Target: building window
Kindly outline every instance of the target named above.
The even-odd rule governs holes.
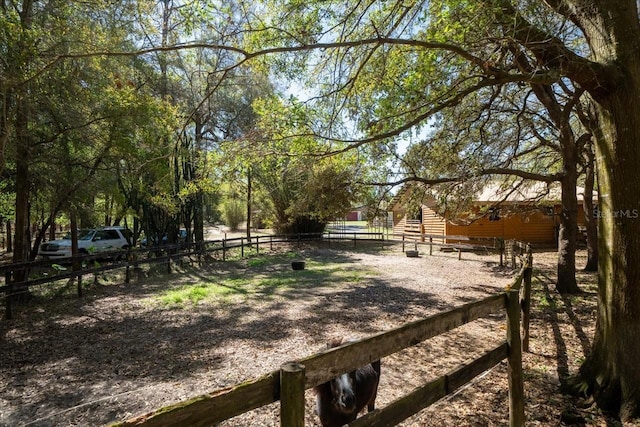
[[[422,222],[422,206],[418,204],[417,204],[410,206],[407,212],[407,219],[409,220],[418,221]]]

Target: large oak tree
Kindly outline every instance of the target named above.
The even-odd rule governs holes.
[[[637,0],[546,0],[514,1],[506,0],[434,2],[360,2],[350,5],[339,2],[294,2],[281,4],[271,20],[261,16],[250,25],[265,48],[240,53],[247,59],[262,54],[280,52],[316,52],[307,55],[319,75],[332,75],[335,84],[326,86],[322,92],[340,109],[335,116],[351,114],[359,132],[349,135],[332,136],[331,128],[319,126],[318,133],[325,133],[329,142],[339,139],[354,148],[382,139],[395,137],[425,122],[439,112],[488,87],[518,82],[531,85],[552,85],[565,80],[584,91],[594,105],[593,136],[595,141],[599,191],[599,308],[592,354],[584,364],[582,372],[588,388],[603,408],[616,412],[624,419],[640,416],[640,348],[640,238],[640,221],[634,214],[639,206],[637,166],[640,162],[640,112],[637,105],[640,94],[640,27]],[[372,72],[394,66],[393,56],[405,56],[406,69],[402,78],[425,83],[419,97],[404,93],[402,82],[385,82],[385,73]],[[396,84],[401,97],[362,88]],[[529,71],[517,65],[519,51],[532,59]],[[394,109],[377,107],[395,102]],[[439,26],[439,32],[428,31]],[[379,112],[395,111],[386,115]]]
[[[634,214],[640,206],[638,165],[640,161],[640,112],[637,105],[640,94],[640,29],[637,0],[520,0],[366,1],[312,1],[268,1],[256,6],[245,5],[229,14],[228,22],[248,24],[235,26],[233,31],[246,31],[245,46],[230,45],[222,34],[218,43],[182,43],[180,49],[198,46],[226,50],[236,60],[228,69],[258,57],[267,58],[284,76],[298,76],[314,67],[313,81],[320,83],[316,99],[334,109],[312,123],[302,136],[323,136],[328,143],[324,153],[341,152],[403,135],[471,94],[481,93],[488,88],[507,84],[554,85],[564,81],[583,91],[592,103],[594,112],[590,127],[594,138],[599,191],[599,308],[593,351],[581,370],[584,382],[603,408],[616,412],[624,419],[640,416],[640,339],[640,220]],[[28,142],[29,105],[21,103],[26,85],[2,87],[4,99],[11,99],[13,128],[8,128],[5,116],[0,123],[0,143],[7,142],[7,129],[20,143]],[[31,36],[33,5],[41,2],[0,2],[0,10],[7,11],[11,5],[22,4],[13,26],[26,36]],[[6,51],[12,54],[9,75],[15,78],[24,70],[31,71],[34,63],[27,48]],[[388,81],[387,67],[405,66],[398,81]],[[527,68],[517,61],[520,53],[531,59]],[[353,124],[353,132],[339,125],[346,122]],[[407,82],[421,91],[407,91]],[[274,54],[305,53],[296,57]],[[29,37],[15,41],[18,47]],[[377,91],[381,87],[394,89],[398,90]],[[158,48],[137,52],[143,54]]]

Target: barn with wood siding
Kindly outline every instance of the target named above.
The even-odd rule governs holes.
[[[548,187],[542,183],[535,183],[528,187],[505,190],[497,185],[488,185],[476,196],[467,212],[458,214],[454,217],[447,217],[439,213],[434,198],[426,197],[417,202],[420,206],[419,210],[409,208],[411,187],[403,187],[393,200],[390,206],[393,217],[393,233],[397,236],[462,236],[465,240],[480,241],[490,238],[514,239],[539,245],[556,245],[559,220],[559,215],[561,211],[559,186]],[[582,206],[582,197],[583,189],[578,188],[578,226],[584,226],[584,214]],[[460,239],[451,238],[443,240],[447,243],[454,243]]]

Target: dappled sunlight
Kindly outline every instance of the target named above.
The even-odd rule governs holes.
[[[11,420],[31,420],[42,418],[54,424],[90,414],[91,421],[101,424],[143,413],[173,402],[264,375],[287,361],[307,356],[322,349],[328,340],[338,337],[362,338],[503,290],[509,278],[493,275],[480,260],[460,261],[451,257],[408,259],[404,254],[377,251],[359,252],[305,248],[293,253],[208,264],[200,268],[186,265],[175,268],[180,272],[161,277],[156,274],[127,285],[118,284],[89,288],[84,299],[68,297],[51,300],[38,300],[20,309],[20,316],[11,323],[2,323],[1,376],[9,391],[1,402]],[[493,327],[480,326],[457,335],[439,338],[384,360],[381,402],[393,399],[399,389],[468,359],[471,351],[491,342],[484,333]],[[291,259],[305,259],[306,270],[291,270]]]

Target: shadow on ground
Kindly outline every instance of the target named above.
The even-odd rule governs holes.
[[[179,282],[175,276],[153,276],[128,285],[91,286],[81,299],[70,296],[35,300],[19,307],[15,321],[0,321],[0,380],[4,385],[1,405],[0,425],[32,424],[39,425],[106,423],[161,406],[166,403],[202,393],[193,383],[235,363],[234,348],[249,347],[257,349],[255,355],[266,350],[291,359],[310,354],[333,335],[336,329],[347,330],[357,336],[364,336],[427,314],[446,310],[468,300],[444,301],[437,295],[404,287],[391,281],[378,278],[369,270],[360,268],[350,253],[329,250],[321,261],[316,253],[310,271],[302,273],[290,271],[290,256],[282,256],[268,263],[251,266],[246,260],[211,264],[201,268],[184,266]],[[281,278],[280,284],[270,286],[251,285],[232,289],[237,299],[207,301],[201,304],[176,306],[160,304],[153,298],[160,292],[190,280],[215,283],[226,276],[239,278],[260,275]],[[235,376],[207,380],[210,387],[221,387],[268,372],[275,361],[243,360],[254,365],[241,372],[242,368],[234,368]],[[166,384],[166,392],[147,406],[140,402],[139,389]],[[273,343],[294,336],[308,346],[294,350],[274,348]],[[100,405],[115,408],[99,409]]]

